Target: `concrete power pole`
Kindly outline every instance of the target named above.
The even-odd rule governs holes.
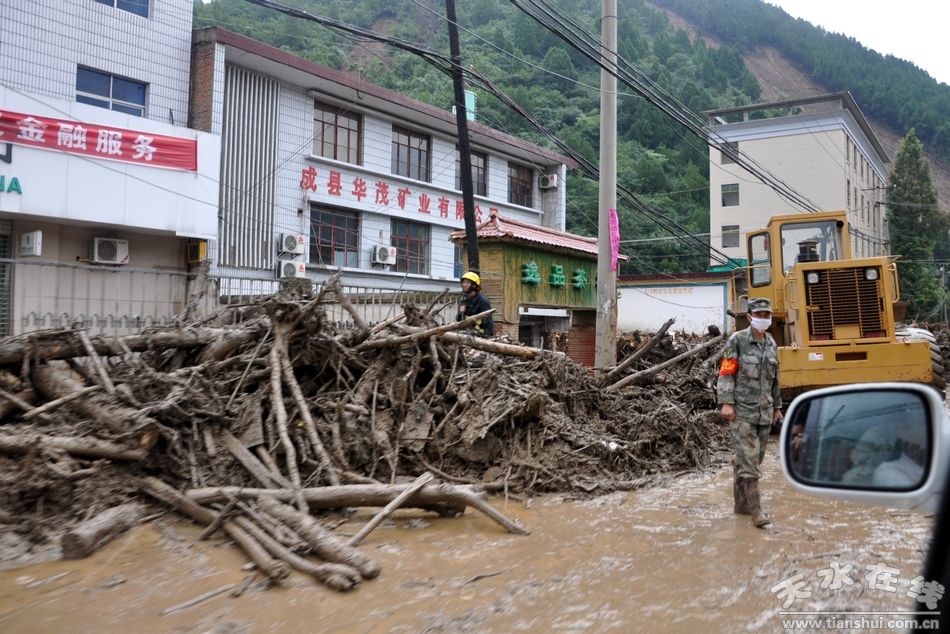
[[[617,112],[616,77],[602,68],[601,77],[600,159],[598,245],[595,367],[602,371],[616,364],[616,339],[617,309],[616,271],[612,270],[613,258],[612,242],[610,238],[610,213],[616,214],[616,184],[617,180],[616,145]],[[616,69],[617,31],[617,0],[602,0],[602,56],[607,67]]]
[[[445,0],[448,22],[451,59],[453,63],[453,82],[457,128],[458,132],[459,168],[464,211],[464,221],[468,262],[467,269],[480,273],[480,262],[476,228],[470,149],[462,69],[455,0]]]

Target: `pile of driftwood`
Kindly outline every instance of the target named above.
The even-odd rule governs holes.
[[[472,337],[463,332],[478,315],[460,323],[437,324],[435,306],[407,308],[398,316],[373,326],[363,321],[333,280],[316,295],[282,293],[249,305],[233,306],[186,326],[119,338],[88,337],[82,329],[47,331],[0,342],[0,529],[40,541],[70,528],[61,541],[65,556],[85,556],[145,516],[144,501],[157,501],[208,527],[202,538],[221,530],[240,546],[266,577],[279,582],[294,567],[339,590],[379,574],[379,566],[355,548],[364,536],[398,507],[420,508],[451,516],[472,506],[512,533],[527,532],[482,499],[487,490],[514,496],[550,491],[586,493],[635,488],[656,474],[684,472],[707,464],[724,439],[709,386],[715,367],[716,337],[680,350],[669,346],[668,324],[611,372],[597,377],[560,353]],[[324,528],[312,514],[321,509],[383,507],[361,533],[348,540]],[[353,324],[345,329],[329,321],[323,307],[331,301],[350,311]],[[660,344],[670,349],[669,360],[644,368],[645,354]]]

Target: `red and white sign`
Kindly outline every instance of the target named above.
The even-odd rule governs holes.
[[[440,218],[447,219],[464,220],[464,206],[462,200],[449,198],[441,195],[434,199],[428,192],[414,192],[410,187],[397,187],[385,181],[378,180],[370,182],[359,176],[354,177],[352,181],[344,182],[341,171],[329,170],[323,173],[312,165],[301,169],[300,188],[306,192],[320,192],[322,187],[328,195],[353,200],[358,203],[363,203],[364,198],[381,208],[414,212],[432,216],[436,212]],[[480,205],[475,204],[475,218],[477,224],[483,222],[483,212]],[[498,209],[490,206],[489,213],[497,213]],[[375,196],[370,194],[371,187]]]
[[[142,165],[191,171],[197,171],[197,140],[150,133],[7,111],[0,111],[0,143],[11,143],[50,150],[120,161]]]

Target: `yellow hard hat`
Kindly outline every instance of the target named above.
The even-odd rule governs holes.
[[[460,280],[468,280],[472,282],[477,286],[481,286],[480,279],[479,275],[471,271],[467,271],[461,276]]]

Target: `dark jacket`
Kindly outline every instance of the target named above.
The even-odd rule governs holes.
[[[474,296],[470,297],[466,295],[462,298],[456,318],[456,321],[460,321],[470,316],[475,315],[488,310],[492,308],[490,303],[481,292],[476,292]],[[490,337],[494,335],[494,325],[491,315],[477,321],[474,328],[478,335],[486,337]]]

